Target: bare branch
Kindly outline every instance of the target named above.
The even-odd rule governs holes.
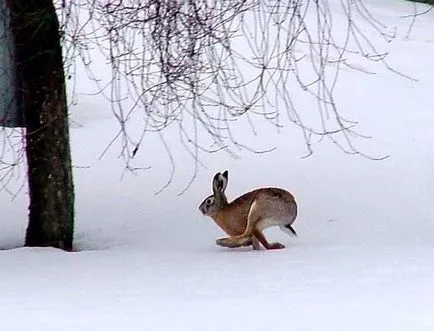
[[[257,153],[272,150],[267,148],[263,151],[236,137],[237,127],[247,125],[253,135],[258,134],[257,122],[261,120],[279,131],[288,124],[294,124],[304,139],[308,156],[314,152],[312,137],[329,140],[345,153],[370,157],[357,148],[354,138],[364,136],[355,131],[357,123],[347,120],[335,100],[335,88],[342,67],[372,74],[370,70],[360,68],[353,62],[358,59],[373,63],[380,62],[388,69],[406,78],[413,79],[391,67],[386,61],[387,53],[376,44],[379,39],[387,45],[395,36],[395,29],[390,29],[372,14],[362,0],[344,0],[332,4],[328,1],[294,0],[290,1],[228,0],[187,1],[171,0],[75,0],[59,4],[67,69],[73,80],[78,60],[86,68],[89,78],[95,81],[101,94],[110,101],[111,109],[120,126],[119,132],[109,144],[108,149],[116,140],[121,142],[121,155],[128,169],[134,169],[129,162],[141,151],[140,147],[145,135],[158,134],[172,166],[169,185],[175,170],[175,160],[170,146],[164,139],[163,130],[171,128],[178,131],[180,142],[195,164],[189,186],[196,176],[198,168],[204,166],[199,160],[202,154],[225,151],[236,157],[241,149]],[[96,77],[92,60],[96,50],[104,56],[111,71],[108,81]],[[317,114],[313,118],[311,110],[301,109],[298,99],[304,93],[317,102]],[[143,119],[143,129],[139,135],[133,134],[130,124]],[[345,29],[336,34],[335,20],[345,19]],[[338,9],[343,17],[333,16]]]

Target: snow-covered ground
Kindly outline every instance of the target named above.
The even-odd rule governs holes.
[[[407,80],[379,66],[375,66],[376,76],[346,70],[341,73],[337,96],[340,107],[354,119],[359,120],[361,131],[375,138],[361,142],[361,148],[373,155],[391,155],[386,160],[376,161],[345,155],[326,143],[318,145],[313,156],[304,160],[303,142],[289,130],[279,135],[263,129],[263,145],[278,147],[276,151],[265,155],[244,154],[237,161],[224,155],[212,155],[203,160],[208,168],[201,169],[192,187],[180,196],[176,196],[188,181],[193,166],[187,161],[178,163],[173,184],[159,195],[153,195],[167,180],[171,169],[167,159],[150,140],[141,155],[144,166],[148,163],[153,167],[135,175],[122,173],[122,162],[117,158],[118,150],[112,150],[100,161],[99,156],[117,128],[105,104],[96,97],[83,97],[78,105],[71,110],[75,125],[71,132],[76,186],[76,253],[67,253],[51,249],[16,248],[0,251],[0,330],[277,330],[434,330],[434,205],[431,200],[434,195],[434,95],[434,12],[418,17],[408,40],[406,36],[410,20],[400,17],[412,13],[412,4],[391,0],[367,1],[372,10],[388,25],[397,27],[397,36],[390,45],[390,64],[419,81]],[[270,240],[278,240],[287,245],[287,249],[278,251],[229,250],[216,246],[213,240],[224,235],[213,222],[199,214],[198,205],[211,191],[211,179],[214,172],[229,169],[228,195],[233,197],[258,186],[281,186],[293,192],[299,204],[300,214],[294,226],[300,234],[298,238],[289,237],[275,229],[265,231]],[[0,202],[2,208],[0,246],[6,248],[21,247],[26,225],[27,203],[24,192],[12,201],[3,191]],[[167,138],[175,144],[177,137]],[[305,107],[316,107],[313,101]]]

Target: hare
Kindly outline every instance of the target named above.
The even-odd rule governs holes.
[[[267,249],[281,249],[286,247],[279,242],[269,243],[263,234],[263,230],[272,226],[278,226],[285,232],[295,235],[297,235],[292,225],[297,216],[297,205],[293,196],[285,190],[278,188],[260,188],[244,194],[228,204],[225,192],[228,182],[228,170],[215,175],[212,183],[213,195],[208,196],[200,205],[199,209],[203,214],[212,218],[222,230],[231,237],[216,239],[218,245],[232,248],[246,246],[252,246],[256,250],[260,249],[260,243]]]

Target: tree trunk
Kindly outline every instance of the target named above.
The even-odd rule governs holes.
[[[74,197],[69,139],[68,120],[62,55],[59,32],[59,25],[54,6],[51,0],[14,0],[10,2],[11,16],[11,25],[14,37],[18,81],[26,131],[26,147],[30,201],[29,212],[29,222],[27,230],[25,244],[29,246],[51,246],[68,250],[72,249],[74,223]]]

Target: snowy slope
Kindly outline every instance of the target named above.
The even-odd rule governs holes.
[[[65,253],[50,249],[22,248],[0,251],[0,330],[121,330],[262,330],[267,329],[298,330],[434,330],[434,205],[431,200],[434,195],[434,153],[432,149],[434,120],[434,61],[434,12],[418,18],[408,39],[406,35],[410,20],[401,17],[412,12],[412,4],[388,0],[365,2],[388,25],[397,27],[397,37],[390,45],[390,64],[419,81],[407,80],[378,65],[374,76],[347,70],[341,72],[337,93],[338,102],[348,115],[359,121],[362,132],[374,136],[370,141],[360,141],[360,147],[374,155],[391,155],[384,161],[376,161],[344,155],[327,143],[319,144],[313,157],[301,159],[305,152],[300,139],[291,131],[275,134],[265,127],[260,129],[263,147],[277,146],[277,150],[267,155],[244,154],[237,161],[224,155],[213,155],[204,160],[208,168],[200,171],[192,187],[181,196],[176,195],[184,187],[194,167],[187,162],[179,163],[173,184],[161,194],[153,195],[167,181],[171,166],[151,137],[140,157],[142,163],[153,167],[135,175],[122,173],[122,161],[117,159],[118,151],[112,150],[101,160],[97,159],[117,128],[103,100],[83,96],[71,114],[76,124],[71,132],[76,185],[77,206],[76,253]],[[197,209],[201,200],[211,192],[211,179],[214,173],[226,169],[230,171],[228,194],[233,197],[257,186],[280,186],[292,190],[299,204],[301,214],[295,224],[299,237],[294,239],[272,228],[266,232],[270,240],[278,240],[287,245],[287,249],[279,251],[228,250],[215,246],[214,240],[224,235],[211,220],[203,217]],[[11,202],[6,193],[0,193],[2,210],[0,246],[6,248],[21,246],[26,225],[27,202],[23,193]],[[167,138],[176,145],[177,136]],[[305,107],[316,107],[314,100]],[[91,87],[83,82],[83,91]]]

